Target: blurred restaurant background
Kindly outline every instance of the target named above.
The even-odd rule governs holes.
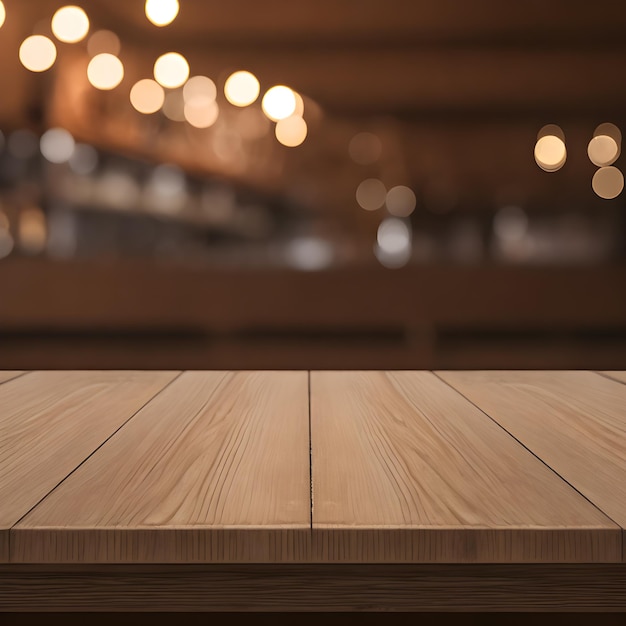
[[[626,131],[626,9],[613,0],[504,3],[499,0],[228,0],[84,0],[79,7],[56,0],[4,0],[0,7],[0,369],[390,369],[563,368],[626,369],[626,210],[621,133]]]

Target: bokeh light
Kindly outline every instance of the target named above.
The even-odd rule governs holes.
[[[166,88],[174,89],[183,85],[188,79],[190,70],[188,62],[181,54],[174,52],[170,52],[159,57],[155,63],[154,68],[154,76],[157,82]]]
[[[400,185],[392,188],[387,192],[386,199],[386,205],[389,212],[391,214],[398,217],[408,217],[415,210],[416,204],[416,197],[414,192],[407,186]]]
[[[256,101],[260,92],[260,84],[255,75],[248,71],[237,71],[229,76],[225,83],[224,90],[225,96],[229,103],[239,107],[244,107],[249,105]]]
[[[132,210],[137,208],[141,194],[141,189],[138,182],[124,169],[111,168],[104,170],[97,180],[96,187],[96,194],[98,202],[111,208],[121,210]]]
[[[354,162],[360,165],[367,165],[372,164],[378,161],[382,153],[382,143],[379,137],[373,133],[369,132],[362,132],[355,135],[351,140],[349,144],[349,155]]]
[[[411,241],[411,232],[406,222],[395,217],[391,217],[382,221],[378,229],[377,236],[377,242],[380,249],[386,253],[392,255],[404,253],[410,247]]]
[[[554,172],[560,169],[565,163],[567,155],[566,147],[564,142],[559,136],[547,134],[541,137],[537,140],[535,147],[534,154],[537,165],[546,172]]]
[[[98,165],[99,159],[96,149],[90,145],[81,143],[76,145],[73,153],[69,161],[70,168],[75,174],[82,175],[88,175],[93,173],[96,169]]]
[[[4,24],[6,17],[6,11],[3,2],[0,0],[0,26],[1,28]]]
[[[528,218],[524,210],[516,206],[506,206],[499,210],[494,218],[493,227],[494,233],[498,239],[506,241],[518,241],[522,239],[526,236],[528,229]]]
[[[589,158],[593,164],[600,167],[610,165],[616,161],[619,155],[620,150],[616,141],[611,137],[607,135],[597,135],[590,140],[587,151]]]
[[[145,6],[145,13],[150,22],[157,26],[162,27],[167,25],[173,22],[179,13],[179,4],[178,0],[147,0]]]
[[[365,210],[372,211],[379,209],[384,205],[386,199],[387,191],[383,182],[377,179],[371,178],[363,181],[359,184],[356,193],[356,199],[358,204]]]
[[[144,194],[144,200],[146,205],[164,213],[172,213],[177,212],[184,208],[187,198],[187,184],[184,172],[178,166],[167,164],[163,164],[158,166],[154,169],[146,186]]]
[[[41,152],[45,159],[51,163],[58,164],[68,162],[73,154],[75,147],[75,142],[71,134],[66,130],[62,128],[52,128],[43,134],[40,141],[40,146]]]
[[[388,252],[377,244],[374,247],[374,253],[380,264],[389,269],[397,269],[406,265],[410,260],[412,253],[412,247],[410,243],[399,252],[393,253]]]
[[[203,104],[207,105],[215,101],[217,96],[217,88],[213,80],[205,76],[195,76],[188,79],[183,88],[183,94],[185,103],[194,104],[198,105]]]
[[[603,167],[598,170],[593,177],[592,182],[592,187],[595,193],[600,197],[604,199],[613,199],[620,195],[624,188],[624,177],[622,173],[618,168],[612,166],[610,167]]]
[[[289,147],[295,147],[300,145],[305,141],[308,131],[306,121],[301,117],[293,115],[289,117],[278,121],[275,130],[275,135],[278,141],[283,145]]]
[[[286,252],[286,260],[289,265],[297,269],[305,271],[315,271],[324,269],[332,265],[335,254],[332,244],[328,241],[319,237],[309,236],[295,238],[287,245]]]
[[[201,129],[210,127],[217,121],[219,114],[219,108],[216,101],[208,102],[197,99],[184,103],[184,119],[191,125]]]
[[[25,39],[22,43],[19,50],[19,57],[22,64],[25,68],[33,72],[42,72],[47,70],[53,66],[57,55],[56,47],[52,41],[47,37],[40,35],[34,35]]]
[[[72,5],[62,7],[56,11],[52,19],[52,31],[56,38],[65,43],[75,43],[80,41],[85,38],[89,31],[90,26],[88,17],[83,9],[77,6]]]
[[[594,137],[599,135],[603,135],[608,136],[615,140],[618,146],[621,146],[622,140],[622,134],[619,128],[614,124],[606,122],[597,126],[594,132]]]
[[[295,111],[297,104],[294,92],[287,86],[280,85],[270,88],[265,94],[262,101],[262,108],[267,117],[273,121],[278,121],[291,116]]]
[[[113,32],[109,30],[99,30],[92,34],[87,43],[88,54],[92,57],[102,53],[108,53],[117,56],[120,54],[121,48],[120,38]]]
[[[47,239],[47,225],[45,216],[42,210],[37,207],[32,207],[24,209],[20,212],[18,226],[18,236],[19,246],[22,251],[27,254],[38,254],[44,251]]]
[[[89,82],[96,88],[102,90],[111,90],[118,86],[122,81],[124,77],[124,68],[122,63],[118,57],[108,53],[102,53],[95,56],[89,63],[87,73]]]
[[[294,116],[303,117],[304,115],[304,110],[305,106],[303,97],[298,93],[294,91],[294,96],[296,100],[296,106],[293,114]]]
[[[157,112],[162,108],[165,98],[165,93],[162,87],[155,81],[151,79],[144,79],[137,82],[132,88],[130,94],[130,101],[133,107],[139,112],[145,114],[151,114]]]
[[[175,89],[177,90],[170,91],[165,94],[165,98],[162,109],[163,113],[169,120],[177,122],[185,122],[185,112],[184,114],[185,105],[183,93],[182,89]]]

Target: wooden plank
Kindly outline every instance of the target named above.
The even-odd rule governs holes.
[[[311,418],[313,497],[313,548],[315,559],[327,561],[500,562],[549,562],[618,561],[622,558],[620,529],[485,415],[429,372],[312,372],[311,377]]]
[[[16,378],[20,376],[25,373],[22,371],[0,371],[0,384],[7,382]]]
[[[626,611],[626,568],[621,564],[450,564],[446,565],[402,564],[282,564],[178,565],[38,566],[16,565],[0,567],[0,611],[164,611],[168,612],[237,611],[571,611]],[[568,616],[567,624],[579,622]],[[603,618],[590,623],[608,623]]]
[[[619,382],[626,384],[626,371],[601,371],[600,374]]]
[[[9,529],[137,411],[178,374],[173,372],[32,372],[0,387],[0,536],[0,560],[8,560]]]
[[[308,420],[308,376],[306,372],[187,372],[154,400],[35,509],[11,533],[12,562],[227,562],[288,561],[306,558],[310,526],[310,494]]]
[[[499,372],[439,372],[439,376],[477,405],[623,528],[626,528],[626,386],[591,372],[578,371],[562,372],[503,371]]]

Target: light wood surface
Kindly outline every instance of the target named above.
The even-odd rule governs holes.
[[[623,528],[626,528],[626,386],[592,372],[525,372],[439,372],[439,376],[477,405]]]
[[[0,371],[0,384],[7,382],[16,378],[24,374],[24,372],[20,371]]]
[[[36,508],[11,533],[11,549],[13,562],[261,562],[306,560],[310,530],[310,500],[308,394],[307,372],[186,372],[158,396]]]
[[[430,372],[311,372],[311,414],[313,501],[313,557],[323,561],[520,562],[620,561],[621,557],[620,528],[475,407]]]
[[[626,371],[601,371],[600,374],[617,381],[626,384]]]
[[[622,528],[626,527],[626,388],[617,372],[311,372],[270,372],[28,372],[0,386],[0,562],[49,564],[112,563],[481,563],[613,562],[623,559]]]
[[[8,559],[9,529],[135,413],[178,375],[172,372],[33,372],[0,386],[0,561]]]

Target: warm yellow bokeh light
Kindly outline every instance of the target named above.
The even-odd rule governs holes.
[[[600,197],[604,199],[613,199],[620,195],[624,188],[624,177],[621,171],[615,167],[602,167],[594,174],[592,181],[592,187],[595,193]]]
[[[183,90],[184,99],[186,103],[202,104],[207,105],[215,101],[217,96],[217,88],[213,80],[205,76],[194,76],[185,83]]]
[[[55,44],[48,38],[41,35],[35,35],[27,38],[20,46],[19,55],[20,60],[24,67],[33,72],[42,72],[47,70],[54,64],[57,54]]]
[[[293,115],[289,117],[278,121],[275,130],[275,134],[278,141],[283,145],[289,147],[295,147],[301,145],[306,138],[308,130],[307,125],[304,119],[296,115]]]
[[[288,86],[279,85],[271,88],[267,91],[262,100],[262,108],[267,117],[273,121],[278,121],[289,117],[294,114],[297,104],[296,98],[294,93]]]
[[[120,84],[124,76],[124,68],[122,63],[119,58],[111,54],[103,53],[94,57],[89,63],[87,72],[89,81],[95,88],[102,90],[112,90]]]
[[[0,0],[0,26],[1,28],[4,23],[6,18],[6,11],[3,2]]]
[[[534,155],[538,166],[545,171],[552,172],[556,171],[562,167],[566,161],[567,153],[564,141],[560,138],[554,135],[545,135],[538,140],[535,146]]]
[[[150,22],[159,27],[165,26],[173,22],[177,16],[179,11],[179,4],[178,0],[147,0],[145,6],[145,13]]]
[[[597,135],[591,139],[588,145],[588,154],[589,158],[594,165],[601,167],[611,165],[618,158],[620,151],[618,144],[612,137],[605,135]]]
[[[98,30],[89,39],[87,43],[87,49],[90,56],[93,57],[102,53],[109,53],[118,56],[121,50],[121,44],[118,36],[114,32],[107,30]]]
[[[187,102],[184,107],[184,116],[186,121],[191,125],[197,128],[207,128],[211,126],[217,121],[219,114],[219,108],[216,101],[208,103],[197,100],[192,100],[191,102]]]
[[[151,114],[160,110],[163,105],[165,98],[165,94],[163,88],[155,81],[151,79],[144,79],[137,82],[132,88],[130,94],[130,100],[133,107],[142,114]]]
[[[245,71],[237,71],[230,76],[226,81],[224,88],[225,98],[232,104],[239,107],[244,107],[249,105],[256,101],[260,92],[260,84],[257,78],[251,72]]]
[[[170,52],[159,57],[155,63],[154,68],[154,76],[157,82],[164,87],[172,89],[182,86],[188,79],[190,70],[188,62],[181,54],[174,52]]]
[[[55,12],[51,24],[53,34],[61,41],[67,43],[75,43],[80,41],[86,37],[90,27],[89,20],[84,10],[77,6],[64,6]]]

